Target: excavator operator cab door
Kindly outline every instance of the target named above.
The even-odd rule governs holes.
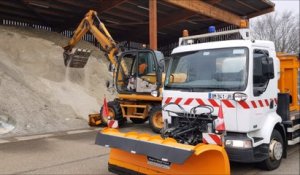
[[[119,63],[118,64],[116,80],[117,84],[117,89],[119,93],[132,93],[149,94],[153,91],[157,90],[161,84],[161,73],[160,68],[158,65],[158,61],[156,55],[157,55],[154,51],[150,50],[138,50],[136,51],[128,51],[123,53],[119,59]]]

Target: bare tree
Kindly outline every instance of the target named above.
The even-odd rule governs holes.
[[[278,52],[295,53],[299,53],[299,16],[295,15],[291,12],[286,12],[282,13],[276,13],[268,14],[258,18],[258,19],[253,20],[251,24],[252,36],[253,34],[254,39],[267,40],[273,41],[275,43],[276,51]]]

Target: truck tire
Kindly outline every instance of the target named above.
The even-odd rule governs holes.
[[[160,106],[153,106],[150,111],[149,114],[149,123],[150,127],[152,130],[152,131],[156,133],[160,133],[160,132],[164,125],[163,124],[162,111],[162,107]]]
[[[124,125],[124,124],[126,120],[127,119],[123,118],[121,109],[120,105],[118,101],[111,101],[106,104],[108,105],[109,117],[110,115],[113,119],[118,121],[118,125],[120,126]],[[102,115],[103,107],[102,105],[100,112],[100,118],[103,125],[107,125],[107,121],[108,119]]]
[[[131,121],[135,124],[141,124],[145,123],[148,119],[148,118],[143,119],[139,118],[130,118]]]
[[[284,148],[283,145],[284,145],[282,136],[278,130],[274,129],[271,136],[269,147],[269,155],[268,159],[265,160],[259,164],[259,167],[262,169],[271,171],[269,170],[272,170],[277,169],[280,165],[283,155]]]

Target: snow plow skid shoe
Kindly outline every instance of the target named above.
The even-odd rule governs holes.
[[[111,148],[111,150],[108,165],[109,171],[118,174],[186,174],[230,174],[230,169],[228,157],[224,148],[224,147],[216,145],[200,144],[194,146],[177,143],[173,138],[162,139],[158,134],[153,136],[143,133],[139,134],[135,132],[122,133],[115,129],[105,128],[97,134],[96,140],[96,144]]]
[[[91,52],[90,50],[82,49],[73,49],[70,51],[64,51],[63,55],[64,59],[64,63],[66,67],[79,68],[84,68],[91,54]]]

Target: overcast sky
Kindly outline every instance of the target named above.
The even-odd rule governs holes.
[[[299,13],[300,0],[271,0],[274,4],[275,2],[275,12],[277,12],[281,13],[285,11],[291,11],[296,14],[300,14]],[[254,18],[251,19],[251,23],[255,21],[261,16]],[[272,13],[274,13],[273,11]]]
[[[275,3],[275,11],[281,12],[286,11],[292,11],[299,14],[299,0],[270,0]]]

